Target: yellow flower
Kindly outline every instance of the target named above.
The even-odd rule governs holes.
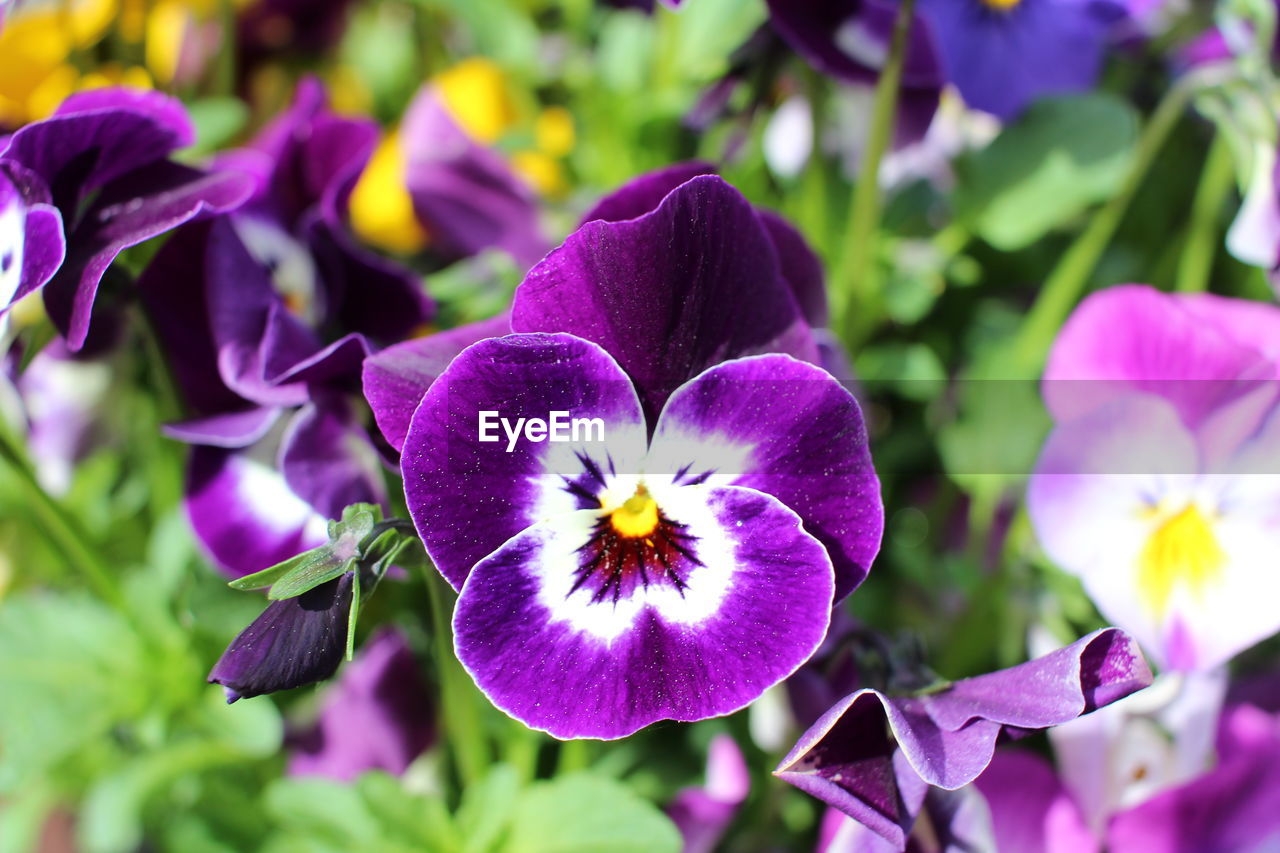
[[[575,128],[572,115],[565,107],[553,106],[543,110],[536,120],[534,129],[536,146],[543,153],[551,157],[561,158],[567,156],[572,150],[575,143]]]
[[[47,116],[65,96],[75,90],[79,75],[68,63],[73,51],[87,48],[101,39],[117,13],[117,0],[49,0],[26,4],[11,13],[0,33],[0,122],[12,126]]]
[[[482,57],[474,57],[462,61],[436,77],[435,83],[450,114],[469,135],[485,144],[493,144],[516,123],[517,112],[505,74],[496,64]]]
[[[406,161],[397,133],[391,133],[384,138],[372,156],[351,195],[349,209],[352,228],[360,238],[372,245],[394,252],[408,254],[422,249],[427,243],[428,235],[415,216],[411,199],[405,184]]]
[[[542,195],[552,197],[562,196],[567,190],[567,185],[561,165],[556,159],[540,151],[525,150],[517,152],[511,156],[511,165],[514,170]]]

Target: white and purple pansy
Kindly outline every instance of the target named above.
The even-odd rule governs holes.
[[[170,230],[198,216],[228,211],[243,203],[253,189],[250,177],[230,169],[201,170],[172,161],[171,153],[194,142],[194,129],[180,102],[158,93],[111,88],[80,93],[69,97],[49,119],[24,126],[0,144],[0,186],[16,183],[24,200],[25,217],[10,210],[0,229],[0,241],[12,247],[17,222],[25,221],[24,276],[0,307],[0,312],[14,299],[45,284],[44,296],[49,315],[74,351],[82,347],[88,334],[93,305],[102,276],[119,252]]]
[[[954,792],[974,781],[991,762],[999,738],[1060,725],[1140,690],[1151,683],[1151,672],[1133,640],[1115,628],[1098,631],[1050,654],[1020,665],[905,696],[890,696],[873,689],[858,690],[836,704],[804,734],[774,774],[846,814],[901,850],[932,787]]]
[[[51,203],[47,192],[42,183],[16,164],[0,161],[0,314],[4,313],[13,303],[47,283],[61,264],[65,253],[61,214]]]
[[[1028,509],[1045,552],[1064,569],[1080,578],[1103,615],[1135,635],[1161,667],[1183,670],[1213,668],[1280,629],[1280,617],[1271,603],[1280,592],[1280,576],[1272,569],[1280,531],[1280,311],[1271,305],[1208,295],[1173,295],[1130,284],[1091,295],[1074,313],[1055,342],[1042,388],[1047,405],[1057,422],[1044,447],[1028,488]]]
[[[456,648],[462,662],[494,704],[531,727],[561,738],[622,738],[658,720],[696,721],[741,709],[794,671],[820,646],[830,620],[832,600],[859,585],[878,546],[882,508],[859,406],[828,373],[784,354],[761,355],[718,363],[662,395],[650,429],[638,384],[601,346],[570,334],[518,334],[481,341],[464,351],[430,388],[412,420],[401,456],[412,518],[435,565],[460,592],[454,618]],[[603,428],[541,442],[530,426],[516,441],[485,441],[478,426],[480,412],[498,412],[509,422],[563,412]]]

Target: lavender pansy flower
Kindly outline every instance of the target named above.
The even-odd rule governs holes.
[[[229,210],[241,204],[253,188],[249,177],[232,170],[203,171],[169,160],[171,153],[192,143],[195,131],[179,102],[157,93],[105,88],[68,97],[52,118],[23,127],[0,144],[0,185],[16,183],[24,199],[26,242],[23,281],[8,295],[15,298],[38,287],[62,252],[53,233],[53,210],[60,214],[66,249],[65,258],[44,289],[48,313],[74,351],[82,347],[87,336],[93,304],[103,273],[121,251],[172,229],[196,217]],[[17,221],[11,201],[0,239],[11,249]]]
[[[288,770],[291,775],[319,775],[348,782],[366,771],[379,770],[398,775],[404,772],[416,757],[430,746],[435,736],[431,695],[413,654],[402,634],[394,628],[385,628],[365,642],[353,661],[345,667],[339,680],[326,691],[318,719],[313,727],[295,737]]]
[[[819,842],[814,853],[952,853],[999,853],[1007,848],[997,847],[988,805],[972,786],[950,791],[927,787],[917,779],[909,795],[913,803],[915,827],[905,841],[905,846],[892,842],[834,808],[828,809],[819,830]],[[1020,847],[1009,847],[1009,851],[1032,853]],[[911,770],[899,766],[899,773],[911,776]]]
[[[1125,13],[1124,5],[1113,0],[921,0],[918,11],[936,40],[946,79],[957,87],[968,105],[1006,119],[1014,117],[1038,97],[1089,90],[1097,79],[1112,30]]]
[[[722,733],[713,738],[708,749],[705,785],[687,788],[678,793],[665,810],[679,829],[684,840],[683,853],[713,853],[750,791],[750,774],[741,751],[731,736]]]
[[[739,710],[795,670],[820,644],[830,617],[832,597],[859,584],[878,545],[880,504],[860,413],[854,398],[825,372],[784,355],[749,357],[719,364],[669,392],[651,431],[636,384],[608,352],[588,340],[565,334],[521,334],[481,341],[463,352],[429,390],[413,418],[401,457],[409,509],[433,563],[460,592],[453,622],[459,658],[495,705],[532,727],[559,737],[619,738],[661,719],[698,720]],[[476,418],[489,410],[513,421],[559,411],[602,424],[603,432],[556,442],[482,440]]]
[[[417,402],[453,356],[480,338],[515,332],[570,332],[595,341],[609,351],[638,383],[647,407],[660,406],[665,393],[717,361],[771,351],[783,352],[814,363],[837,365],[838,350],[812,331],[828,322],[821,264],[797,231],[777,215],[756,209],[701,162],[676,165],[641,176],[604,199],[588,212],[581,227],[537,265],[516,290],[513,314],[390,347],[365,361],[364,389],[383,435],[399,450]]]
[[[986,800],[991,818],[997,850],[1019,851],[1023,853],[1101,853],[1101,843],[1085,822],[1081,809],[1047,760],[1035,754],[1020,749],[1000,750],[974,785]]]
[[[927,785],[954,791],[975,780],[991,761],[998,738],[1059,725],[1139,690],[1151,682],[1151,673],[1133,641],[1118,629],[1105,629],[1047,655],[1012,668],[955,682],[938,691],[897,697],[864,688],[834,705],[800,740],[774,774],[828,803],[901,848],[916,817],[915,777]]]
[[[1280,589],[1270,558],[1280,542],[1280,412],[1277,402],[1277,347],[1280,311],[1271,306],[1207,296],[1179,297],[1127,286],[1090,297],[1069,321],[1055,345],[1046,374],[1045,399],[1059,423],[1047,441],[1028,488],[1031,518],[1046,552],[1061,566],[1079,577],[1103,614],[1136,636],[1162,666],[1178,669],[1210,669],[1280,629],[1280,617],[1266,604]]]

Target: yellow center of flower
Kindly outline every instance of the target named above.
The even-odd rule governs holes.
[[[652,535],[659,523],[659,516],[657,504],[651,496],[645,486],[642,484],[637,487],[635,494],[610,514],[610,521],[613,529],[618,535],[628,538],[643,538]]]
[[[1138,585],[1144,602],[1153,613],[1163,616],[1175,588],[1185,584],[1196,594],[1219,575],[1226,558],[1212,530],[1209,519],[1192,503],[1162,522],[1148,540],[1139,557]]]
[[[1014,8],[1020,4],[1023,0],[982,0],[982,2],[990,8],[999,11],[1008,11]]]

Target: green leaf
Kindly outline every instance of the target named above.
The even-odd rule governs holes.
[[[328,546],[323,546],[302,553],[266,569],[234,580],[227,584],[231,588],[240,591],[248,591],[267,588],[286,575],[300,567],[316,559],[321,551],[328,555]]]
[[[201,99],[188,104],[187,109],[196,130],[196,142],[193,150],[201,154],[211,153],[227,145],[247,124],[249,117],[248,107],[239,99],[232,97],[212,97]]]
[[[280,600],[295,597],[355,569],[355,559],[342,560],[326,547],[324,554],[297,567],[272,585],[267,597],[272,600]]]
[[[520,780],[517,771],[509,765],[495,765],[480,782],[467,788],[463,793],[463,797],[456,816],[458,831],[464,840],[463,853],[488,853],[495,850],[509,823],[520,791]]]
[[[1134,108],[1114,96],[1099,94],[1041,100],[1001,133],[992,144],[957,163],[956,216],[982,238],[1001,250],[1012,251],[1031,244],[1054,228],[1081,214],[1088,206],[1106,200],[1117,192],[1133,158],[1139,123]]]
[[[682,845],[681,837],[674,825],[660,810],[615,780],[590,774],[575,774],[533,786],[520,799],[515,810],[507,853],[679,853]]]

